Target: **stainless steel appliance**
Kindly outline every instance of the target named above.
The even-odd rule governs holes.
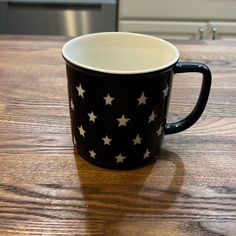
[[[15,1],[0,0],[0,34],[25,34],[48,35],[59,35],[76,36],[94,32],[116,31],[116,24],[117,4],[116,0],[13,0]]]

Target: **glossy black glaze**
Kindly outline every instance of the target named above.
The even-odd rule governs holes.
[[[174,124],[166,124],[166,120],[172,83],[173,73],[190,72],[189,64],[175,64],[165,70],[142,74],[127,75],[121,74],[111,74],[92,71],[73,65],[67,61],[68,90],[73,141],[81,156],[95,164],[111,168],[122,169],[131,168],[142,165],[149,160],[160,150],[164,134],[179,132],[188,127],[194,123],[203,110],[209,93],[209,82],[208,87],[203,84],[202,93],[200,100],[196,106],[196,110],[190,118]],[[201,71],[192,63],[193,69],[203,73],[207,78],[204,67]],[[177,128],[176,124],[180,125],[181,128]],[[183,66],[183,70],[179,68]]]
[[[209,69],[206,65],[196,62],[180,62],[182,63],[177,63],[175,67],[174,68],[174,74],[179,73],[196,72],[200,73],[203,75],[202,84],[198,100],[192,112],[185,118],[181,120],[174,123],[169,123],[165,125],[165,134],[171,134],[180,132],[188,128],[194,124],[200,117],[202,114],[204,110],[209,96],[212,78],[211,73]]]

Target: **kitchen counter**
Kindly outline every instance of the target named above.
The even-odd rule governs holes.
[[[207,107],[200,120],[191,128],[181,133],[165,137],[163,149],[158,157],[142,168],[123,171],[110,170],[95,166],[82,159],[72,145],[67,94],[67,85],[64,62],[61,56],[61,47],[68,38],[60,37],[0,36],[0,235],[133,235],[137,236],[166,235],[236,235],[236,63],[236,42],[230,41],[173,41],[180,51],[182,61],[198,61],[206,63],[212,71],[213,77],[212,89]],[[198,95],[201,79],[198,74],[183,74],[175,76],[174,81],[169,117],[171,121],[181,118],[191,111]]]

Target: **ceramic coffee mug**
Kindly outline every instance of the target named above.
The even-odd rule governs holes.
[[[68,80],[68,90],[73,141],[80,155],[91,162],[102,166],[116,168],[130,168],[141,165],[151,159],[160,149],[164,135],[176,133],[186,129],[196,122],[203,112],[209,96],[211,81],[211,74],[209,69],[202,63],[179,62],[179,52],[176,47],[168,42],[158,38],[145,35],[119,32],[106,32],[86,35],[72,39],[63,46],[62,54],[66,62],[66,68]],[[200,94],[194,109],[186,118],[175,123],[167,123],[167,114],[173,75],[185,72],[200,72],[203,76]]]

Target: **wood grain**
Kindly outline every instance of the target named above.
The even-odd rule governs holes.
[[[100,168],[89,163],[80,157],[72,146],[64,60],[61,56],[61,47],[68,38],[62,37],[17,36],[0,36],[0,235],[123,235],[145,235],[216,236],[223,235],[232,236],[236,235],[236,86],[236,41],[173,41],[180,50],[182,61],[201,61],[209,66],[213,74],[213,83],[208,105],[201,119],[187,131],[174,135],[166,136],[162,152],[149,164],[141,168],[124,171],[118,171]],[[190,112],[194,105],[198,96],[201,78],[198,74],[175,75],[168,121],[180,119]]]

